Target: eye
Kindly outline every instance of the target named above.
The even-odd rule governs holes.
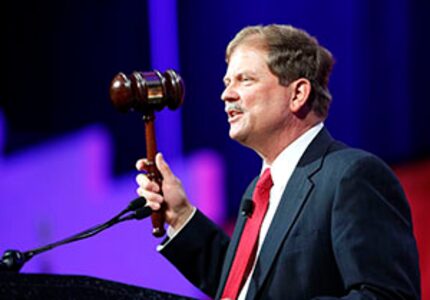
[[[250,84],[253,80],[253,78],[249,76],[242,76],[240,79],[241,82],[245,84]]]

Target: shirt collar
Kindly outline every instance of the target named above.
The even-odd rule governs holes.
[[[295,140],[282,151],[275,159],[271,165],[266,164],[264,161],[260,175],[262,174],[266,168],[271,168],[271,174],[274,185],[282,187],[285,186],[288,179],[285,178],[285,170],[286,166],[292,171],[296,166],[298,162],[307,148],[324,126],[322,121],[311,128]]]

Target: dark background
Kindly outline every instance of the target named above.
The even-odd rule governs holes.
[[[228,42],[243,26],[256,24],[288,23],[306,30],[319,39],[320,43],[332,51],[336,61],[330,86],[334,99],[330,115],[326,125],[334,136],[353,146],[363,148],[376,154],[392,165],[399,165],[430,158],[430,102],[428,95],[429,46],[428,35],[430,20],[427,15],[430,4],[417,1],[263,1],[178,1],[177,6],[180,61],[180,72],[186,83],[186,101],[182,109],[183,151],[185,155],[204,148],[214,149],[224,158],[227,168],[229,215],[234,215],[243,190],[260,169],[260,160],[253,152],[228,139],[228,126],[220,97],[225,69],[224,50]],[[116,73],[150,69],[149,30],[146,1],[128,0],[121,1],[73,0],[59,1],[47,0],[39,2],[24,0],[9,3],[10,8],[1,10],[1,59],[0,106],[7,120],[6,146],[4,150],[7,155],[60,135],[94,123],[104,124],[112,134],[115,142],[115,157],[114,172],[118,175],[133,169],[135,160],[143,155],[144,144],[140,117],[133,115],[121,115],[113,109],[108,94],[110,81]]]

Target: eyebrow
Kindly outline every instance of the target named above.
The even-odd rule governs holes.
[[[235,78],[239,77],[248,76],[256,77],[258,74],[259,73],[251,70],[244,70],[239,72],[233,76],[228,76],[227,75],[223,77],[223,82],[230,81],[230,79],[231,77]]]

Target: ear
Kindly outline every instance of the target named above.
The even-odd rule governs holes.
[[[311,92],[311,84],[309,80],[304,78],[300,78],[290,83],[291,89],[291,93],[290,110],[294,113],[299,113],[306,103],[307,102]]]

